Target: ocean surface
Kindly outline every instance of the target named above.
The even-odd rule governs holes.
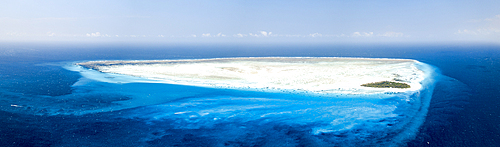
[[[260,45],[242,44],[232,45],[210,44],[180,45],[63,43],[59,44],[25,43],[0,43],[0,146],[500,146],[500,46],[483,44],[386,45],[382,44],[362,45],[306,45],[274,44]],[[155,83],[111,83],[91,79],[88,71],[70,69],[75,62],[99,60],[199,59],[225,57],[346,57],[414,59],[426,64],[435,72],[419,93],[329,97],[301,94],[212,88]],[[135,79],[131,77],[113,75],[117,78]]]

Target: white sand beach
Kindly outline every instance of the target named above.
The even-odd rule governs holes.
[[[305,91],[319,93],[335,93],[358,94],[416,91],[421,88],[421,82],[425,77],[425,72],[415,67],[419,62],[415,60],[401,59],[359,58],[308,57],[257,57],[253,58],[223,58],[207,59],[185,60],[154,60],[132,61],[94,61],[79,63],[77,65],[97,70],[104,73],[110,73],[126,75],[160,81],[166,83],[219,88],[242,89],[247,89],[291,91]],[[410,88],[374,88],[361,86],[361,84],[376,82],[389,81],[405,83],[411,86]]]

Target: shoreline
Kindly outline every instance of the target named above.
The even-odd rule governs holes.
[[[354,57],[230,57],[226,58],[217,58],[195,59],[176,59],[154,60],[107,60],[87,61],[83,62],[75,63],[76,65],[85,66],[88,64],[95,64],[110,65],[114,63],[122,63],[121,65],[125,64],[129,64],[133,65],[138,64],[149,64],[162,63],[183,62],[201,62],[206,61],[227,60],[234,60],[255,59],[284,59],[288,58],[295,59],[330,59],[351,60],[361,60],[382,61],[406,61],[419,62],[416,60],[410,59],[406,59],[384,58],[374,58]]]

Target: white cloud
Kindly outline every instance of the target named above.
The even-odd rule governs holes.
[[[202,34],[202,37],[211,37],[210,33],[205,33],[207,34]]]
[[[267,37],[271,36],[272,32],[260,31],[259,32],[254,34],[255,33],[248,33],[248,35],[239,33],[240,34],[232,35],[235,37],[243,37],[247,36],[260,37]]]
[[[464,29],[462,30],[458,30],[458,32],[454,34],[467,34],[476,35],[478,34],[474,31],[466,30],[468,29]]]
[[[248,35],[244,34],[239,33],[232,36],[236,37],[240,37],[239,38],[247,36]]]
[[[101,36],[100,32],[95,32],[97,33],[92,33],[92,36],[97,37]]]
[[[350,36],[355,37],[369,37],[373,36],[373,32],[368,32],[370,33],[365,32],[359,33],[361,32],[355,32]]]
[[[217,35],[212,35],[209,33],[206,33],[202,34],[202,37],[225,37],[226,35],[221,33],[215,34]]]
[[[495,15],[494,17],[490,18],[482,19],[485,21],[479,22],[478,22],[476,27],[472,29],[460,29],[456,32],[453,34],[460,35],[469,35],[480,37],[478,36],[487,37],[491,37],[495,38],[500,37],[500,15]]]
[[[304,35],[294,34],[277,34],[273,36],[282,37],[306,37]]]
[[[495,15],[495,17],[491,18],[487,18],[483,20],[487,21],[498,21],[500,18],[500,14],[499,15]]]
[[[360,36],[362,35],[358,32],[355,32],[351,35],[354,36]]]
[[[251,33],[249,33],[249,36],[259,37],[259,35]]]
[[[162,35],[158,35],[158,37],[165,37]]]
[[[306,36],[296,34],[294,35],[293,35],[288,34],[283,36],[288,37],[304,37]]]
[[[227,35],[221,34],[223,33],[219,33],[215,36],[220,37],[225,37]]]
[[[399,32],[387,32],[383,34],[379,34],[376,36],[389,37],[402,37],[405,35],[403,33]]]
[[[269,34],[265,31],[260,31],[260,32],[263,36],[267,36]]]
[[[323,35],[319,33],[312,33],[314,34],[310,34],[307,36],[314,37],[322,37]]]
[[[99,33],[101,32],[98,32],[94,33],[89,33],[91,34],[87,33],[86,36],[89,37],[99,37],[103,36]],[[106,35],[107,35],[107,34],[106,33]]]
[[[197,35],[191,35],[191,37],[197,37]]]
[[[47,32],[47,35],[51,37],[55,35],[55,33],[51,32]]]
[[[272,33],[273,32],[260,31],[261,35],[265,36],[266,38],[269,34],[269,37]]]

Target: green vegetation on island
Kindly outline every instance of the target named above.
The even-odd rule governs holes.
[[[410,88],[410,85],[406,84],[407,83],[402,83],[386,81],[382,81],[380,82],[376,82],[372,83],[362,84],[361,86],[367,87],[382,88]]]

